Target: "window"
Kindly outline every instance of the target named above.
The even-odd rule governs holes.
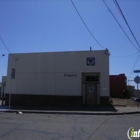
[[[97,76],[86,76],[86,81],[88,82],[99,81],[99,77]]]
[[[15,79],[15,70],[16,69],[12,68],[11,77],[13,79]]]

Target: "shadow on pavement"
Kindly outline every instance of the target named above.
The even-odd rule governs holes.
[[[101,111],[105,112],[103,111],[112,112],[117,112],[117,111],[113,105],[103,106],[101,106],[97,105],[99,106],[87,105],[82,105],[78,106],[68,105],[64,106],[63,104],[63,106],[57,105],[58,106],[54,105],[56,106],[50,105],[52,106],[48,105],[50,106],[15,106],[10,108],[10,109],[19,110],[31,110],[46,111],[94,111],[99,112],[97,111],[103,112]]]

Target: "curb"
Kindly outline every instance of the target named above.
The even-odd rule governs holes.
[[[21,114],[24,113],[40,114],[59,114],[74,115],[120,115],[135,114],[140,114],[140,111],[126,112],[79,112],[65,111],[44,111],[30,110],[9,110],[3,111],[1,110],[0,112],[11,113],[15,113],[20,114],[21,111]]]

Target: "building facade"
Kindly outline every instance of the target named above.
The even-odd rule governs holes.
[[[110,75],[110,96],[114,98],[126,98],[127,96],[127,79],[125,75],[126,74],[120,74],[118,75]]]
[[[104,104],[108,104],[109,102],[109,56],[107,50],[101,50],[97,51],[82,51],[60,52],[33,53],[13,54],[9,54],[8,63],[7,77],[6,90],[6,105],[8,105],[10,100],[10,105],[37,105],[60,104],[91,104],[95,105]]]
[[[1,91],[0,98],[3,99],[5,94],[6,88],[6,76],[2,76],[1,89]]]
[[[5,96],[6,86],[6,76],[2,76],[2,82],[0,84],[1,91],[0,94],[0,98],[2,102],[1,101],[1,105],[4,105],[5,100]]]

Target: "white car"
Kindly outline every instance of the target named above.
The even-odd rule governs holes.
[[[136,97],[132,97],[131,99],[135,101],[139,98]]]

